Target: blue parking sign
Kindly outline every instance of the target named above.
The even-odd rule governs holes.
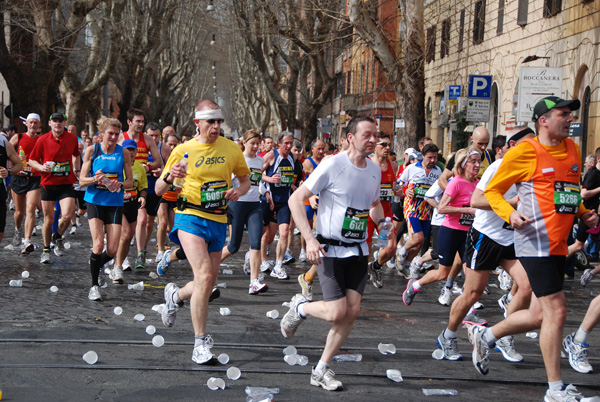
[[[470,75],[469,78],[468,99],[469,98],[491,99],[492,83],[492,76],[488,75]]]

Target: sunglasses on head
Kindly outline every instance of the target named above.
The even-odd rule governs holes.
[[[383,147],[387,147],[392,145],[392,143],[390,142],[380,142],[376,144],[379,145]]]
[[[205,120],[208,124],[212,125],[216,122],[220,124],[222,124],[224,123],[224,119],[207,119],[209,120]]]

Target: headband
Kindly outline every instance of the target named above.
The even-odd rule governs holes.
[[[515,134],[508,139],[507,138],[507,143],[512,140],[516,142],[523,137],[528,134],[535,134],[535,132],[530,128],[528,127],[524,129]]]
[[[31,119],[35,119],[39,121],[41,121],[40,115],[35,113],[31,113],[27,115],[26,121],[27,121]]]
[[[220,108],[215,110],[210,110],[196,111],[195,114],[195,119],[203,120],[214,119],[223,119],[223,116]]]
[[[471,156],[478,155],[481,157],[481,153],[477,151],[471,151],[466,158],[462,161],[461,166],[464,169],[468,160]]]

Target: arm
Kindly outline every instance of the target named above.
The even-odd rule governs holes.
[[[446,168],[445,168],[441,176],[439,177],[438,182],[439,185],[442,190],[445,190],[447,186],[449,180],[453,175],[452,171]]]
[[[238,200],[240,196],[241,196],[247,193],[251,186],[251,183],[249,179],[249,175],[243,175],[241,176],[236,176],[239,182],[239,187],[229,189],[225,194],[225,198],[230,201],[234,202]]]
[[[88,177],[89,175],[92,164],[92,157],[94,149],[93,147],[88,147],[85,152],[83,160],[82,168],[80,173],[79,180],[81,186],[86,186],[94,184],[96,181],[96,176]]]
[[[449,203],[453,198],[447,194],[444,194],[438,206],[438,213],[443,214],[475,214],[475,208],[467,207],[458,207],[450,206]]]
[[[430,205],[434,208],[438,208],[438,203],[435,199],[435,198],[430,197],[426,197],[425,199],[429,204]]]
[[[149,152],[152,156],[154,160],[151,164],[147,165],[149,166],[149,171],[156,169],[161,167],[162,163],[161,161],[162,161],[160,153],[153,139],[149,136],[143,133],[145,141],[148,147]]]
[[[471,207],[484,210],[492,210],[492,209],[489,203],[485,197],[483,191],[479,189],[475,189],[475,190],[472,196],[470,204],[471,204]]]
[[[125,179],[122,184],[123,188],[131,188],[134,184],[130,155],[128,151],[124,152],[123,151],[124,167],[125,175]]]
[[[21,160],[13,147],[9,141],[5,141],[5,148],[7,152],[7,156],[11,163],[12,163],[11,174],[14,174],[22,170],[23,166]],[[2,177],[5,178],[8,174],[8,170],[3,168],[3,172]],[[3,173],[6,172],[6,175]]]
[[[586,189],[587,188],[582,188],[581,193],[582,198],[584,199],[588,199],[600,193],[600,187],[590,190]]]
[[[279,183],[281,182],[281,178],[279,174],[275,174],[272,176],[267,176],[266,173],[267,169],[274,163],[274,154],[271,150],[264,156],[263,173],[262,178],[261,180],[267,183]]]
[[[372,221],[375,222],[379,222],[385,219],[385,215],[381,204],[380,199],[377,199],[372,205],[369,211],[369,215]],[[379,223],[378,225],[378,230],[379,228]]]
[[[288,204],[292,214],[295,224],[299,229],[306,242],[307,259],[312,263],[317,265],[321,263],[320,254],[327,256],[323,248],[316,239],[312,232],[312,228],[309,224],[306,214],[304,201],[314,195],[303,183],[290,197]]]

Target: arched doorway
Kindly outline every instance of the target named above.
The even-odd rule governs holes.
[[[498,85],[494,81],[492,88],[491,100],[490,111],[490,120],[489,125],[490,123],[489,132],[494,139],[498,134],[499,106],[499,102]]]

